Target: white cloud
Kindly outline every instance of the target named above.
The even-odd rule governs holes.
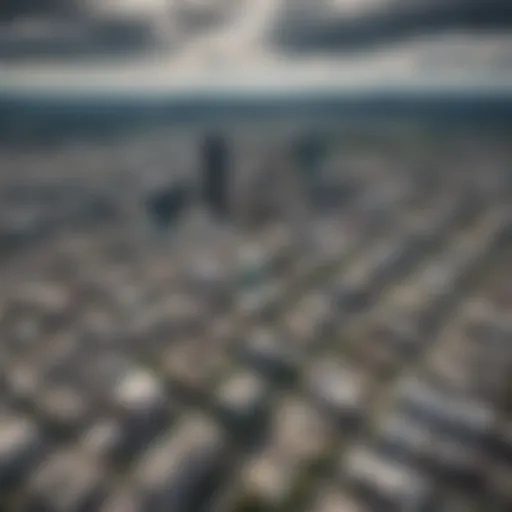
[[[442,36],[420,34],[406,43],[378,46],[373,50],[350,55],[341,52],[291,58],[279,53],[267,38],[267,31],[283,13],[283,8],[291,0],[207,0],[201,0],[201,4],[188,0],[94,0],[95,5],[136,16],[142,13],[169,13],[170,24],[179,1],[197,9],[212,9],[213,5],[230,13],[208,30],[193,33],[183,38],[177,51],[103,65],[91,63],[11,65],[0,65],[3,83],[8,86],[20,82],[52,87],[57,84],[73,87],[96,86],[104,85],[129,89],[146,88],[188,90],[192,87],[277,87],[287,89],[335,85],[366,86],[402,83],[461,83],[466,85],[479,82],[512,84],[512,35],[507,33],[482,34],[450,32]],[[315,0],[315,6],[352,13],[402,0]],[[311,0],[304,0],[302,4],[313,5]],[[292,0],[298,5],[301,0]]]

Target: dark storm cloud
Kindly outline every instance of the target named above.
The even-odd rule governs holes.
[[[145,19],[134,17],[130,19],[123,19],[122,14],[116,19],[115,14],[109,17],[97,15],[91,5],[85,0],[4,0],[0,5],[0,21],[3,25],[0,29],[0,60],[9,61],[37,59],[47,59],[94,58],[104,55],[121,55],[143,52],[155,45],[155,40],[151,25]],[[23,23],[27,19],[33,22],[29,27]]]
[[[0,3],[0,21],[10,21],[22,16],[45,15],[52,16],[67,15],[76,12],[77,8],[77,3],[72,0],[3,0]]]
[[[463,72],[468,74],[511,73],[512,37],[512,0],[210,0],[202,2],[195,0],[4,0],[0,2],[0,52],[0,64],[33,59],[64,62],[120,56],[144,60],[147,55],[162,57],[157,74],[164,68],[176,77],[181,73],[202,74],[218,69],[242,69],[263,79],[294,67],[298,68],[311,64],[305,75],[318,76],[323,73],[333,79],[335,70],[341,79],[355,74],[382,73],[385,68],[395,79],[397,70],[405,74]],[[29,14],[33,21],[25,24],[22,19]],[[351,50],[361,50],[353,60]],[[321,59],[308,58],[322,53]],[[36,19],[44,14],[42,24]],[[4,23],[9,20],[22,22]]]
[[[271,31],[271,37],[276,44],[285,49],[301,51],[314,50],[337,50],[365,48],[374,45],[383,44],[412,36],[458,30],[476,31],[509,29],[512,25],[512,2],[508,0],[384,0],[371,9],[365,9],[358,13],[356,8],[351,11],[349,15],[344,16],[341,9],[335,10],[320,0],[317,12],[310,12],[303,18],[297,13],[296,8],[300,3],[295,0],[288,0],[277,22]]]

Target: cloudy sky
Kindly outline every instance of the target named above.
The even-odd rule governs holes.
[[[512,35],[508,31],[512,23],[512,1],[502,0],[78,0],[74,9],[70,9],[71,2],[59,0],[17,0],[9,12],[5,8],[0,40],[0,85],[6,87],[111,87],[129,90],[143,88],[187,90],[218,87],[284,89],[314,87],[380,87],[400,85],[424,86],[449,85],[456,87],[479,85],[507,88],[512,85]],[[77,59],[67,52],[66,59],[40,53],[37,58],[31,58],[30,41],[41,49],[40,42],[54,39],[58,42],[48,47],[72,48],[71,40],[81,31],[65,29],[72,23],[88,28],[106,20],[113,20],[139,34],[140,51],[128,52],[121,57],[103,52],[103,58]],[[9,53],[21,40],[27,49],[23,59],[13,58]],[[82,37],[95,39],[97,32],[85,30]],[[25,14],[32,11],[30,19],[20,14],[22,6]]]

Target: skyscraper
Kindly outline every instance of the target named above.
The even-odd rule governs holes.
[[[293,153],[293,157],[299,173],[299,177],[303,184],[303,188],[311,205],[316,209],[322,206],[323,193],[325,189],[321,174],[321,168],[325,154],[325,150],[323,142],[321,138],[318,134],[305,134],[295,144]]]
[[[231,174],[231,164],[227,144],[225,140],[221,135],[215,134],[210,134],[204,140],[202,146],[202,158],[203,162],[201,186],[201,193],[202,199],[210,213],[219,220],[226,220],[231,213],[229,193]]]

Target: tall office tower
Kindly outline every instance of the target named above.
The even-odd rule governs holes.
[[[279,164],[272,153],[270,155],[264,154],[265,155],[258,154],[249,165],[249,169],[244,169],[244,175],[238,181],[238,186],[235,197],[237,221],[245,230],[257,230],[274,221],[278,215],[278,205],[282,197],[279,197],[279,183],[276,177],[276,168]]]
[[[327,190],[322,175],[322,166],[325,156],[325,151],[324,142],[319,134],[305,134],[295,143],[293,153],[293,159],[299,173],[307,197],[311,205],[316,209],[321,208],[323,204],[323,195]]]
[[[207,136],[204,140],[202,146],[202,158],[203,162],[201,186],[201,193],[202,199],[211,214],[218,219],[225,220],[229,217],[231,213],[229,192],[231,183],[231,165],[228,147],[225,139],[221,135],[215,134]]]
[[[279,199],[279,208],[284,221],[291,231],[294,243],[301,252],[310,249],[312,245],[312,238],[313,232],[311,202],[309,196],[309,192],[301,174],[301,170],[292,162],[288,161],[282,161],[276,171],[276,194]]]

